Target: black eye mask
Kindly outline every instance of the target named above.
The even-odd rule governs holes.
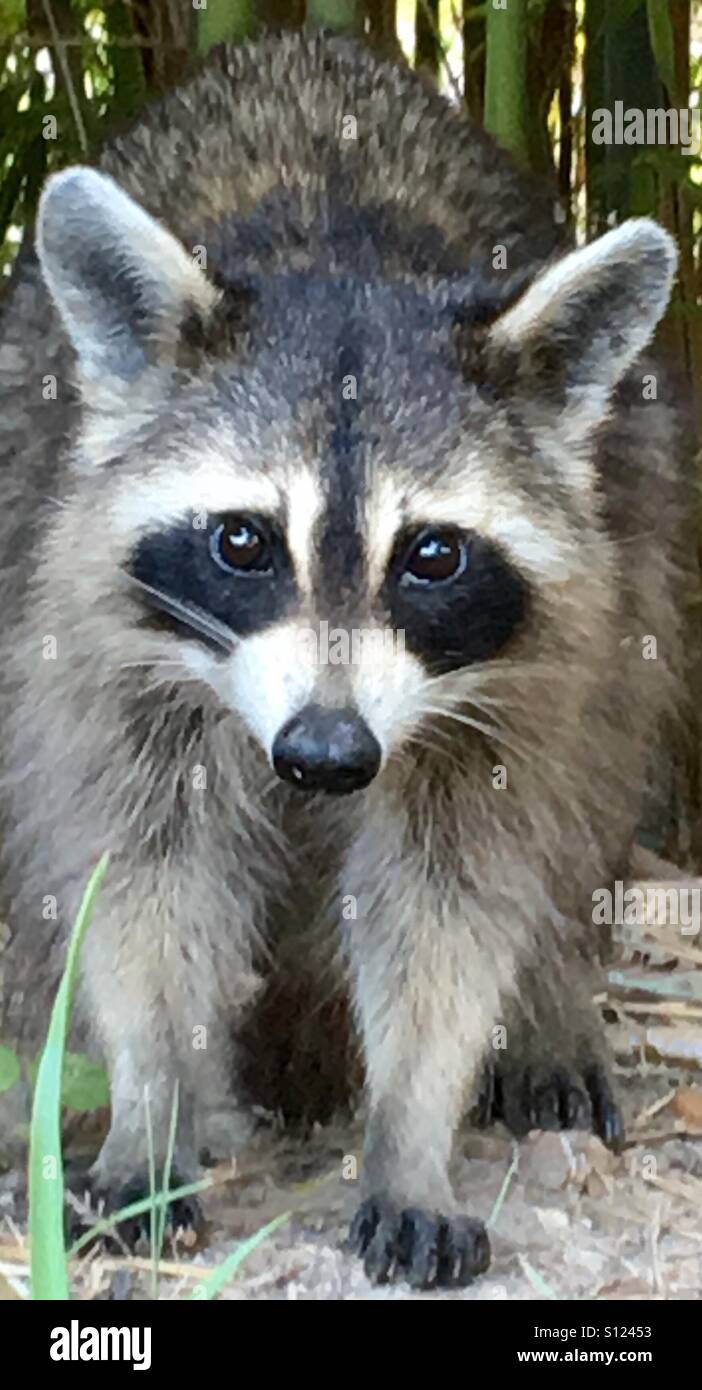
[[[183,610],[190,606],[224,624],[238,637],[245,637],[278,622],[293,608],[297,593],[292,565],[283,537],[261,518],[245,518],[262,538],[265,546],[266,567],[234,568],[226,563],[227,549],[222,544],[223,535],[237,536],[233,518],[211,516],[205,529],[196,526],[194,517],[183,520],[166,530],[147,534],[134,548],[127,572],[145,588],[137,590],[154,624],[212,645],[205,632],[191,627]],[[159,601],[159,595],[174,601],[170,608]]]
[[[398,542],[382,592],[382,598],[396,630],[404,630],[406,648],[423,661],[431,674],[439,674],[490,659],[500,651],[525,620],[529,602],[529,586],[496,545],[479,536],[466,534],[461,540],[465,549],[464,563],[457,566],[454,574],[438,582],[407,582],[406,558],[413,539],[409,536]],[[426,535],[439,534],[432,529]]]

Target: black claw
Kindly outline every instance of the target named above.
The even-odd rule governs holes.
[[[405,1276],[412,1287],[423,1289],[433,1287],[437,1281],[439,1265],[439,1250],[444,1223],[418,1209],[407,1209],[401,1214],[399,1235],[397,1242],[397,1260],[400,1272],[404,1272]]]
[[[371,1242],[385,1212],[390,1213],[389,1205],[371,1197],[363,1202],[357,1211],[351,1223],[347,1243],[347,1247],[350,1252],[360,1255],[365,1253]]]
[[[522,1138],[533,1128],[552,1131],[564,1128],[591,1130],[616,1151],[621,1147],[624,1137],[623,1123],[604,1065],[589,1062],[582,1067],[566,1065],[550,1072],[526,1062],[521,1066],[510,1066],[505,1060],[494,1063],[494,1078],[492,1084],[492,1116],[487,1115],[485,1089],[480,1096],[480,1116],[483,1123],[500,1118],[517,1138]]]
[[[613,1095],[607,1075],[601,1066],[595,1065],[586,1072],[585,1080],[592,1108],[594,1130],[606,1145],[616,1152],[621,1150],[625,1136],[622,1116]]]
[[[438,1282],[444,1286],[460,1287],[470,1283],[473,1279],[487,1270],[490,1263],[490,1247],[486,1229],[482,1223],[467,1217],[459,1217],[446,1224],[446,1229],[439,1267]]]
[[[399,1210],[384,1199],[369,1198],[362,1204],[351,1225],[348,1246],[363,1257],[366,1275],[373,1283],[384,1283],[394,1278],[405,1278],[413,1288],[464,1287],[488,1267],[490,1258],[489,1242],[483,1223],[464,1217],[449,1219],[414,1208]]]
[[[475,1110],[475,1121],[480,1128],[485,1128],[491,1123],[499,1108],[498,1079],[494,1062],[488,1057],[484,1064],[482,1075],[478,1090],[478,1095]]]
[[[585,1090],[573,1084],[567,1084],[562,1095],[561,1117],[562,1127],[569,1129],[591,1130],[593,1126],[593,1119],[591,1106],[589,1098]]]
[[[107,1187],[96,1184],[82,1184],[81,1195],[87,1191],[90,1197],[91,1215],[83,1215],[71,1210],[67,1220],[69,1239],[74,1240],[85,1233],[100,1219],[148,1197],[149,1184],[135,1180],[116,1188]],[[107,1252],[121,1253],[126,1246],[132,1252],[141,1244],[150,1244],[151,1216],[149,1211],[122,1221],[111,1231],[98,1238]],[[166,1214],[165,1233],[173,1234],[180,1230],[200,1236],[204,1233],[205,1222],[201,1204],[195,1196],[178,1199],[169,1205]],[[176,1174],[171,1174],[171,1189],[183,1184]]]
[[[531,1076],[529,1068],[525,1067],[520,1073],[507,1073],[501,1077],[499,1089],[500,1107],[496,1114],[496,1118],[501,1118],[513,1134],[519,1138],[525,1137],[534,1126],[533,1115]]]
[[[392,1276],[394,1261],[394,1254],[392,1242],[389,1238],[384,1227],[380,1226],[369,1246],[364,1257],[364,1268],[367,1278],[374,1284],[386,1284]]]
[[[534,1091],[532,1110],[534,1128],[548,1131],[559,1130],[562,1126],[562,1099],[563,1079],[555,1074],[549,1081]]]

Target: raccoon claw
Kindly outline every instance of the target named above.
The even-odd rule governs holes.
[[[591,1102],[593,1118],[593,1130],[613,1152],[620,1152],[623,1146],[625,1135],[623,1117],[614,1097],[605,1069],[599,1065],[594,1065],[585,1072],[585,1082]]]
[[[528,1065],[517,1071],[494,1069],[484,1080],[478,1105],[478,1119],[481,1126],[501,1118],[516,1137],[523,1137],[532,1129],[550,1130],[571,1129],[591,1130],[601,1138],[606,1145],[616,1150],[620,1148],[624,1137],[623,1121],[604,1067],[599,1064],[593,1064],[580,1071],[562,1068],[544,1076]]]
[[[532,1127],[552,1131],[562,1129],[592,1129],[593,1117],[590,1099],[586,1091],[565,1074],[557,1072],[543,1084],[534,1088],[531,1097],[531,1114],[533,1122]]]
[[[372,1283],[378,1284],[404,1278],[413,1288],[464,1287],[489,1267],[490,1251],[487,1234],[481,1222],[462,1216],[449,1219],[412,1208],[401,1210],[383,1199],[369,1198],[359,1208],[350,1230],[349,1247],[364,1259],[365,1273]]]
[[[516,1137],[523,1138],[533,1129],[552,1131],[566,1128],[593,1129],[593,1116],[590,1098],[586,1089],[579,1081],[560,1071],[536,1080],[531,1068],[526,1067],[520,1072],[497,1077],[490,1112],[484,1106],[480,1117],[485,1124],[492,1119],[501,1119]]]
[[[85,1234],[105,1216],[145,1199],[148,1195],[148,1185],[134,1181],[115,1189],[96,1185],[88,1188],[91,1211],[84,1214],[71,1210],[68,1219],[68,1239],[75,1240]],[[205,1221],[201,1204],[195,1196],[175,1200],[167,1207],[164,1234],[172,1238],[182,1232],[188,1245],[198,1244],[205,1230]],[[149,1246],[151,1239],[151,1211],[121,1221],[109,1231],[95,1237],[108,1253],[121,1253],[126,1246],[132,1253],[141,1245]],[[182,1185],[175,1175],[171,1175],[171,1188]]]

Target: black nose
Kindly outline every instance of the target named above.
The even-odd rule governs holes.
[[[378,771],[381,760],[380,746],[363,719],[352,710],[327,708],[310,704],[282,727],[275,739],[272,752],[273,765],[279,776],[304,790],[325,792],[339,795],[352,792],[368,785]]]

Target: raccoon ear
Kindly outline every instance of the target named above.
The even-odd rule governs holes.
[[[611,392],[650,339],[668,304],[677,263],[677,250],[671,237],[655,222],[642,218],[628,221],[585,248],[571,253],[544,271],[518,301],[497,320],[489,335],[489,367],[505,390],[538,402],[550,401],[558,410],[569,433],[581,434],[604,417]]]
[[[177,240],[123,191],[113,179],[90,168],[75,165],[48,179],[40,201],[37,231],[37,249],[44,277],[77,353],[84,378],[95,379],[107,375],[129,381],[137,377],[154,355],[174,352],[183,318],[194,309],[207,313],[216,302],[217,293]]]

